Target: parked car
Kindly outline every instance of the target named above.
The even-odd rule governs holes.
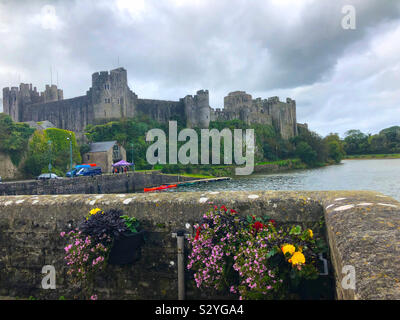
[[[52,174],[48,173],[46,173],[39,175],[36,179],[36,180],[40,180],[57,179],[62,179],[56,175],[57,174],[51,173]]]
[[[83,165],[78,165],[71,170],[66,173],[66,177],[72,177],[77,176],[77,173],[81,170],[79,169],[86,168],[95,167],[98,165],[94,164],[81,164]]]
[[[102,171],[100,167],[83,167],[85,168],[81,168],[76,174],[76,176],[89,176],[102,175]]]

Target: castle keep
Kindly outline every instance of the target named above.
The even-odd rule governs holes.
[[[132,118],[142,113],[159,122],[166,122],[179,119],[185,123],[187,127],[192,127],[208,128],[210,121],[221,121],[239,119],[249,124],[258,123],[271,125],[286,139],[297,135],[296,110],[295,101],[288,98],[285,104],[276,97],[263,100],[259,98],[253,100],[251,95],[241,91],[231,92],[224,100],[224,109],[212,109],[209,104],[209,90],[199,90],[195,96],[189,95],[177,101],[172,101],[145,99],[141,99],[128,87],[127,72],[123,67],[107,72],[97,72],[92,75],[92,87],[82,96],[64,100],[62,91],[54,85],[47,85],[44,92],[39,93],[36,87],[32,88],[32,84],[25,84],[21,83],[19,87],[3,88],[3,112],[10,115],[15,122],[42,121],[47,120],[53,123],[56,127],[76,132],[81,137],[87,124],[97,124],[121,118]]]

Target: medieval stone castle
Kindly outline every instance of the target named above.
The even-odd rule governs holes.
[[[32,84],[25,84],[21,83],[19,87],[3,88],[3,112],[10,115],[14,121],[21,122],[35,121],[35,122],[48,120],[57,127],[75,132],[82,137],[87,124],[97,124],[121,118],[132,118],[141,113],[159,122],[164,122],[181,119],[189,127],[208,128],[210,121],[221,121],[239,119],[249,124],[256,123],[272,125],[283,139],[288,139],[297,135],[296,110],[296,102],[288,97],[286,102],[281,102],[278,97],[252,99],[251,95],[241,91],[231,92],[224,100],[224,108],[215,110],[209,106],[209,90],[199,90],[195,96],[189,95],[177,101],[172,101],[141,99],[128,87],[127,72],[123,67],[107,72],[97,72],[92,75],[92,87],[82,96],[64,100],[62,90],[58,89],[56,85],[46,85],[45,91],[39,93],[36,87],[32,88]]]

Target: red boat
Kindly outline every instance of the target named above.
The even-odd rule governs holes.
[[[173,184],[175,185],[163,185],[158,187],[148,188],[144,188],[144,192],[150,192],[162,190],[172,188],[176,188],[177,186],[177,184]]]

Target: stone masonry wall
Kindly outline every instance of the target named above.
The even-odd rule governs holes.
[[[0,197],[0,296],[36,297],[46,299],[57,299],[62,295],[70,298],[80,290],[72,288],[65,276],[66,268],[63,260],[65,243],[58,233],[74,228],[94,206],[104,209],[121,208],[126,215],[138,217],[148,232],[146,243],[143,248],[141,261],[131,266],[119,267],[109,266],[105,275],[97,278],[96,291],[100,299],[177,299],[177,257],[176,240],[170,236],[172,232],[183,229],[190,233],[194,232],[192,225],[200,220],[204,212],[210,208],[210,203],[235,208],[242,214],[268,215],[279,222],[301,224],[317,230],[321,220],[325,217],[332,262],[335,270],[337,297],[341,299],[400,299],[400,287],[399,283],[400,265],[399,245],[400,241],[400,203],[382,194],[368,191],[287,192],[279,191],[255,191],[251,192],[160,193],[156,194],[76,195],[16,196]],[[54,265],[57,272],[57,290],[41,290],[42,270],[43,265]],[[186,272],[187,299],[208,299],[219,298],[195,288],[191,273]],[[355,267],[356,288],[342,288],[341,283],[343,279],[342,268],[347,265]]]
[[[65,242],[59,235],[61,231],[68,231],[84,219],[90,209],[97,207],[104,209],[121,208],[126,215],[138,217],[147,231],[147,240],[143,247],[141,260],[134,265],[121,267],[109,265],[105,275],[99,276],[96,281],[96,292],[100,299],[177,299],[177,258],[176,239],[172,238],[171,233],[183,228],[191,234],[193,224],[201,220],[202,216],[210,207],[208,199],[219,205],[225,204],[238,209],[241,215],[253,214],[260,215],[268,214],[277,221],[301,223],[310,226],[318,225],[322,217],[322,208],[318,203],[300,194],[295,194],[286,196],[279,193],[259,193],[259,199],[249,199],[249,193],[242,192],[220,194],[180,193],[144,194],[31,196],[0,197],[0,283],[0,296],[27,297],[32,296],[43,299],[58,299],[61,295],[70,298],[79,293],[79,288],[74,288],[70,285],[66,276],[66,267],[63,261]],[[41,270],[44,265],[53,265],[56,270],[57,290],[41,290]],[[214,296],[195,287],[191,272],[186,272],[186,283],[187,299],[199,299],[228,298]],[[191,226],[186,230],[186,223]]]
[[[79,133],[83,133],[86,126],[93,122],[93,111],[91,107],[91,102],[87,96],[86,96],[46,103],[33,104],[25,106],[22,115],[21,121],[35,121],[35,122],[47,120],[53,123],[58,128],[69,130]]]
[[[113,174],[90,177],[82,177],[47,180],[35,180],[16,182],[9,182],[0,184],[0,195],[33,195],[54,194],[88,194],[111,193],[126,193],[138,191],[143,191],[143,188],[159,186],[164,184],[177,182],[178,177],[174,175],[165,175],[154,172],[149,174],[133,172],[135,173]],[[195,180],[192,178],[179,176],[179,180],[184,181]]]

